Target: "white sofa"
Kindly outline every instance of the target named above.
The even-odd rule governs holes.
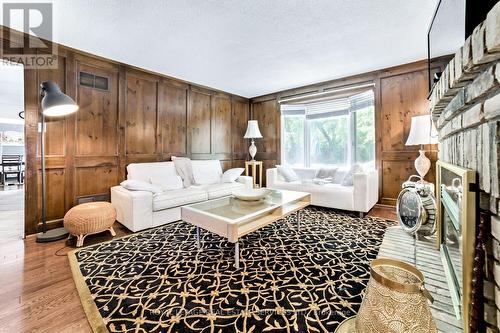
[[[153,227],[181,219],[181,206],[204,201],[230,195],[233,190],[244,187],[252,188],[252,177],[241,176],[234,182],[221,184],[222,168],[219,160],[192,160],[193,177],[198,183],[185,189],[182,185],[182,181],[177,173],[173,162],[134,163],[127,166],[127,179],[149,182],[153,179],[173,179],[170,189],[154,194],[148,191],[131,191],[121,186],[115,186],[111,188],[111,201],[117,212],[117,220],[133,232]]]
[[[303,191],[311,193],[311,204],[319,206],[351,211],[359,212],[361,217],[372,208],[378,201],[378,172],[375,170],[366,171],[359,173],[354,173],[353,178],[353,186],[344,186],[339,183],[332,183],[321,185],[314,183],[313,180],[317,173],[317,169],[311,168],[292,168],[301,180],[288,182],[281,176],[276,168],[271,168],[266,171],[266,184],[267,188]],[[347,172],[347,170],[340,170],[337,172]]]

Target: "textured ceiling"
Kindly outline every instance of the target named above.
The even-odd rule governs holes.
[[[154,0],[144,1],[122,0],[54,0],[54,40],[62,44],[146,69],[247,97],[253,97],[286,89],[383,68],[426,58],[426,34],[437,0],[206,0]],[[441,54],[450,53],[455,50],[442,50]]]

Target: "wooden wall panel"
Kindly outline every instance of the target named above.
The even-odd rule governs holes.
[[[380,145],[380,150],[379,162],[382,167],[380,197],[380,203],[394,205],[398,194],[401,190],[401,184],[412,175],[417,173],[414,167],[414,160],[418,155],[419,146],[405,146],[411,127],[411,118],[414,116],[428,114],[428,102],[427,98],[428,92],[427,69],[423,68],[416,70],[380,78],[380,92],[379,101],[380,123],[377,129]],[[432,173],[426,176],[426,180],[431,182],[435,181]],[[438,147],[428,145],[425,149],[435,151]],[[430,151],[431,155],[436,156]]]
[[[246,159],[249,155],[248,154],[248,148],[250,144],[248,139],[244,139],[243,137],[246,131],[249,114],[249,105],[247,101],[233,100],[232,117],[232,152],[237,156],[236,158]]]
[[[226,161],[221,161],[221,165],[224,172],[225,171],[232,168],[233,167],[232,165],[232,161],[228,160],[224,160]]]
[[[82,196],[101,194],[109,194],[110,190],[109,188],[118,184],[118,171],[116,166],[98,166],[96,167],[92,167],[76,168],[76,193],[77,197]]]
[[[155,80],[137,76],[132,74],[127,74],[127,78],[126,82],[127,86],[126,105],[126,127],[125,131],[126,139],[126,154],[154,154],[158,151],[156,149],[157,111],[157,83]]]
[[[45,156],[65,156],[66,140],[66,117],[56,117],[50,118],[46,117],[45,136]],[[45,70],[37,71],[38,81],[38,85],[45,81],[51,80],[57,83],[63,92],[66,91],[66,80],[65,76],[66,62],[66,57],[59,56],[58,59],[58,69]],[[37,141],[37,147],[40,147],[40,137],[38,134]],[[40,155],[40,148],[36,151],[39,157]],[[40,97],[38,93],[38,100]]]
[[[231,101],[229,97],[214,96],[212,99],[213,103],[213,110],[211,120],[211,154],[224,153],[230,154],[232,152],[231,131],[232,126],[231,121]]]
[[[159,101],[158,109],[162,136],[162,150],[163,154],[176,155],[183,155],[187,153],[186,131],[187,117],[187,93],[186,89],[172,86],[163,83],[159,85],[158,99]]]
[[[47,221],[57,220],[62,218],[66,212],[65,207],[66,179],[65,170],[62,168],[46,169],[46,183],[51,185],[46,187],[46,197],[47,217]],[[38,187],[39,191],[37,203],[39,217],[41,214],[41,170],[38,173]]]
[[[244,168],[245,166],[245,160],[233,160],[232,163],[232,168]]]
[[[382,151],[418,151],[418,146],[407,147],[405,143],[410,131],[411,117],[418,115],[423,115],[428,113],[427,86],[427,74],[425,70],[387,77],[380,80],[381,98],[380,96],[381,106],[380,110],[382,117]]]
[[[275,167],[276,164],[279,164],[280,154],[280,115],[277,100],[275,99],[252,103],[251,108],[251,114],[250,119],[258,121],[260,131],[263,137],[259,139],[255,139],[255,144],[257,147],[257,153],[255,159],[258,160],[263,161],[263,186],[266,186],[266,169]],[[250,140],[248,140],[248,145],[250,145]]]
[[[381,189],[385,199],[392,198],[392,199],[396,198],[401,190],[402,183],[408,179],[408,175],[414,174],[414,166],[412,161],[382,161],[383,179],[382,185],[382,189]]]
[[[77,101],[81,109],[77,113],[64,118],[51,119],[46,128],[47,198],[48,228],[60,226],[65,213],[76,204],[79,197],[109,194],[110,188],[125,178],[127,163],[170,160],[170,155],[185,155],[194,158],[220,158],[224,170],[232,167],[233,159],[237,159],[236,165],[242,165],[246,154],[246,147],[232,144],[233,133],[240,133],[243,126],[233,119],[241,119],[245,127],[249,109],[248,99],[199,86],[74,50],[59,45],[58,68],[50,70],[25,69],[24,76],[25,87],[26,175],[25,215],[26,234],[38,233],[41,216],[41,160],[38,153],[40,145],[38,126],[40,107],[40,81],[54,80],[65,93]],[[80,86],[78,74],[80,70],[107,77],[110,81],[110,91],[101,91]]]
[[[190,91],[188,95],[188,103],[187,122],[188,126],[187,137],[188,150],[194,154],[211,154],[211,96],[205,93],[194,91]]]
[[[258,153],[270,153],[277,154],[278,150],[279,130],[279,120],[280,116],[277,108],[277,104],[276,100],[271,100],[267,101],[255,103],[252,106],[251,118],[258,121],[260,130],[263,138],[254,140]]]
[[[91,88],[77,84],[77,97],[76,101],[80,108],[76,115],[76,155],[91,155],[95,156],[108,155],[118,155],[118,74],[117,69],[111,70],[88,65],[79,61],[77,64],[77,76],[81,71],[109,78],[109,91]]]

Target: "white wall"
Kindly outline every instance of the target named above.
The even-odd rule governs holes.
[[[0,62],[0,122],[3,122],[2,119],[8,119],[16,121],[19,120],[18,113],[24,110],[24,82],[23,67],[18,65],[6,65]]]

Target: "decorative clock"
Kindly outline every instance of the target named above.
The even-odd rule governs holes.
[[[411,176],[407,182],[403,183],[403,188],[398,197],[396,206],[399,223],[402,228],[407,232],[411,234],[419,233],[419,235],[426,236],[430,236],[434,234],[436,230],[435,219],[436,205],[433,190],[433,185],[424,181],[418,176]],[[415,177],[419,177],[419,181],[411,181]]]

